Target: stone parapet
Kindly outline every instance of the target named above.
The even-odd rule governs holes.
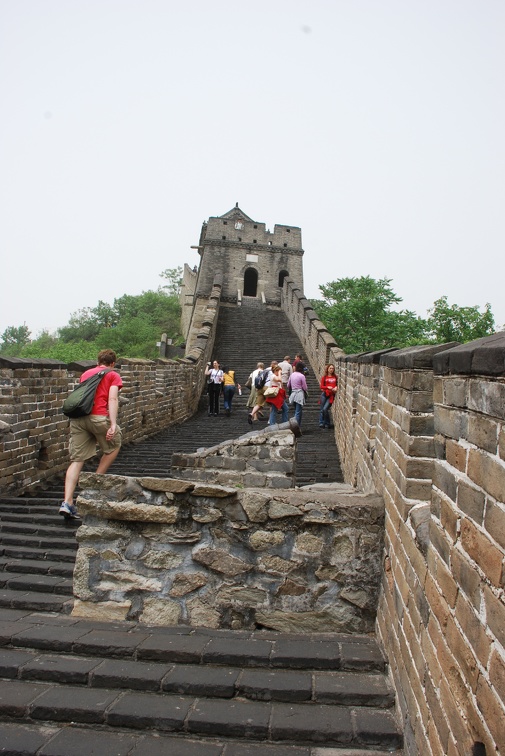
[[[246,489],[171,479],[135,478],[83,474],[78,505],[85,519],[78,533],[79,547],[74,577],[74,616],[135,619],[149,624],[244,629],[261,627],[292,632],[368,632],[373,630],[380,578],[384,508],[380,496],[359,494],[349,487],[337,484],[286,492],[255,488]]]
[[[503,624],[505,620],[505,364],[505,333],[462,345],[420,346],[381,354],[348,356],[338,359],[339,389],[334,407],[336,436],[345,480],[364,490],[376,491],[383,496],[386,510],[384,568],[378,611],[377,630],[390,664],[405,733],[405,753],[414,754],[504,753],[505,690],[503,683],[505,664]]]
[[[296,445],[294,433],[288,429],[273,433],[268,428],[262,431],[251,432],[233,441],[228,441],[192,454],[173,454],[171,471],[174,477],[189,480],[224,485],[234,485],[244,487],[259,487],[281,489],[293,488],[295,484],[296,462]]]

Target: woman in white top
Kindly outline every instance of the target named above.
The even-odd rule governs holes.
[[[212,415],[217,416],[219,413],[219,397],[221,390],[221,384],[223,380],[223,372],[220,368],[218,361],[214,359],[213,363],[208,362],[205,372],[207,378],[209,401],[209,405],[208,416]]]

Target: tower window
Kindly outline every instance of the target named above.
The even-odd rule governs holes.
[[[242,238],[240,237],[238,237],[238,241],[241,242],[242,240]]]
[[[254,238],[253,243],[257,243],[257,240],[255,239]]]
[[[287,247],[287,243],[284,243],[283,246],[284,247],[286,248]]]
[[[223,225],[227,225],[227,221],[225,219],[223,222]]]
[[[222,240],[226,240],[226,236],[224,234],[222,237]]]
[[[254,229],[257,229],[257,225],[255,223],[253,226]]]
[[[288,228],[286,229],[287,233],[290,233],[290,229]]]

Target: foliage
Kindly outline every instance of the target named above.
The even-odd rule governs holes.
[[[403,346],[420,343],[426,340],[426,322],[411,311],[395,311],[390,308],[403,300],[390,287],[391,279],[376,280],[367,276],[358,278],[342,278],[319,287],[325,299],[312,302],[314,309],[335,339],[339,347],[349,354],[371,351],[397,346]]]
[[[6,356],[18,357],[20,356],[24,346],[30,342],[30,330],[25,324],[17,327],[13,326],[7,327],[1,336],[0,349],[0,353]]]
[[[164,270],[160,275],[160,277],[167,279],[169,283],[160,288],[166,289],[168,295],[178,297],[180,293],[182,282],[182,275],[183,271],[181,267],[171,269],[169,268]]]
[[[95,359],[101,348],[113,348],[120,356],[155,359],[158,355],[157,343],[164,332],[176,344],[182,341],[180,329],[180,309],[178,294],[181,282],[182,268],[166,269],[160,276],[168,280],[168,285],[158,287],[157,291],[146,291],[139,295],[124,294],[111,304],[101,301],[94,307],[87,307],[72,313],[67,324],[59,329],[55,336],[44,331],[35,339],[30,341],[30,332],[26,326],[15,327],[11,326],[4,332],[0,346],[0,353],[7,356],[55,359],[68,362],[84,359]]]
[[[428,326],[435,343],[443,343],[458,341],[463,343],[490,335],[495,331],[494,317],[489,303],[485,305],[484,313],[481,313],[478,306],[466,307],[461,307],[457,305],[448,305],[448,297],[444,296],[435,301],[433,308],[429,310]]]

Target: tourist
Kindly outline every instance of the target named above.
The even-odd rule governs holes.
[[[282,379],[283,387],[286,391],[289,379],[293,371],[293,368],[290,362],[290,355],[284,357],[283,361],[279,363],[282,373]]]
[[[250,395],[247,402],[247,407],[251,409],[255,406],[256,402],[256,394],[255,379],[258,374],[263,371],[264,367],[264,362],[258,362],[256,369],[252,371],[245,385],[250,388]]]
[[[278,393],[274,396],[265,396],[266,402],[270,404],[271,408],[270,410],[269,425],[274,425],[277,421],[277,412],[281,411],[281,422],[287,422],[289,408],[286,399],[286,392],[282,384],[282,370],[280,365],[276,365],[273,369],[268,388],[274,389],[278,389]]]
[[[119,392],[123,385],[120,375],[113,369],[117,359],[115,352],[107,348],[98,354],[97,366],[85,371],[80,378],[81,383],[102,370],[109,369],[98,384],[91,413],[82,417],[70,418],[70,430],[69,451],[71,462],[66,472],[64,500],[59,509],[59,514],[68,520],[81,520],[73,501],[74,493],[85,461],[96,455],[98,445],[103,453],[98,465],[96,473],[105,474],[118,455],[121,446],[122,436],[121,429],[117,424]]]
[[[214,360],[211,364],[211,362],[207,363],[205,374],[207,378],[209,401],[208,415],[218,416],[219,412],[219,397],[221,390],[221,386],[223,379],[223,372],[220,368],[218,361]]]
[[[231,414],[232,402],[236,388],[235,381],[235,371],[229,369],[225,367],[223,370],[223,377],[222,381],[223,391],[223,401],[225,413],[228,417]],[[237,384],[239,391],[241,391],[241,385]]]
[[[319,427],[327,429],[331,427],[330,412],[331,405],[333,404],[338,385],[338,379],[336,375],[334,364],[328,364],[325,369],[325,372],[321,379],[320,384],[321,393],[320,402],[320,410]]]
[[[306,401],[307,391],[307,385],[302,362],[298,362],[295,370],[290,377],[287,388],[289,395],[289,403],[294,405],[295,410],[294,417],[300,428],[301,426],[303,407]]]
[[[264,390],[270,386],[270,382],[272,378],[274,369],[278,364],[277,360],[273,360],[270,367],[262,371],[261,372],[266,374],[264,386],[256,389],[256,403],[248,417],[248,423],[251,424],[256,420],[259,413],[265,402]]]

